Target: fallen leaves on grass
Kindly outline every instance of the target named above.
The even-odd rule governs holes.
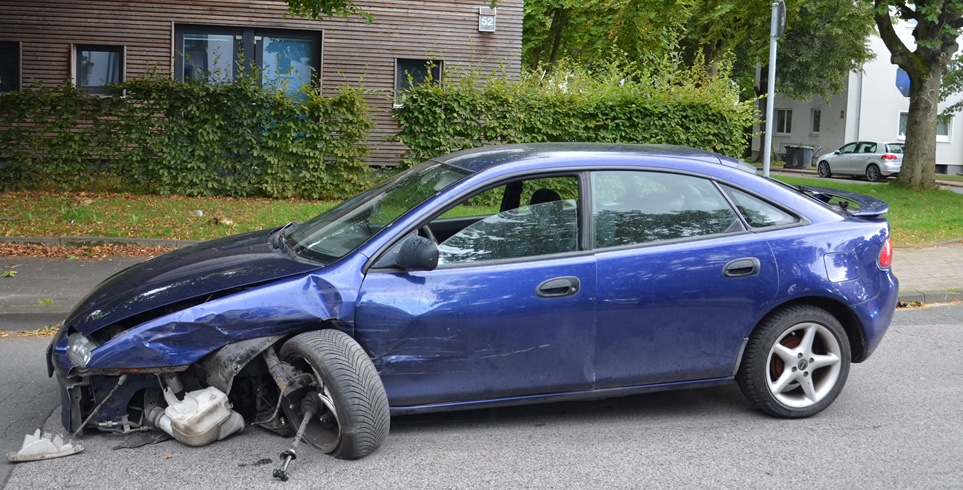
[[[104,259],[111,256],[153,257],[172,251],[172,248],[158,247],[145,247],[129,244],[110,244],[78,247],[70,246],[54,246],[50,247],[34,244],[0,244],[0,257],[25,257],[48,258],[85,259]]]
[[[0,338],[17,337],[52,337],[59,329],[61,325],[62,324],[51,325],[33,330],[11,331],[0,331]]]

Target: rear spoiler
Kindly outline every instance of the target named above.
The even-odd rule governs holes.
[[[834,198],[844,201],[838,204],[851,216],[860,217],[877,217],[888,212],[889,208],[886,202],[876,198],[859,193],[829,188],[812,186],[797,186],[799,190],[823,202],[828,203]],[[850,202],[855,203],[858,209],[850,209],[848,204]]]

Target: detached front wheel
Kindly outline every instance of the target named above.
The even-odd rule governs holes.
[[[299,375],[309,377],[299,389],[289,394],[283,402],[284,412],[294,428],[299,427],[309,406],[314,415],[305,432],[304,440],[318,449],[341,459],[357,459],[369,455],[381,445],[389,432],[390,420],[387,396],[377,371],[363,349],[349,336],[340,331],[331,329],[304,333],[292,338],[281,346],[279,353],[281,359],[292,366]]]
[[[786,308],[765,319],[750,338],[737,377],[738,384],[748,399],[759,409],[771,415],[784,418],[802,418],[814,415],[825,409],[838,397],[847,379],[851,360],[848,337],[837,319],[821,308],[805,305]]]

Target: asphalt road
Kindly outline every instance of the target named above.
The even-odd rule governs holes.
[[[353,488],[626,487],[875,488],[943,488],[963,485],[963,458],[959,458],[963,429],[963,372],[958,361],[963,355],[963,303],[897,311],[896,320],[873,358],[854,367],[842,396],[825,412],[811,419],[790,421],[769,418],[750,409],[735,386],[703,390],[654,394],[613,400],[394,418],[390,437],[378,452],[360,461],[340,461],[303,446],[291,468],[292,479],[284,484],[270,476],[289,440],[252,428],[230,439],[202,448],[190,448],[173,441],[132,449],[118,448],[131,440],[118,436],[90,435],[83,437],[84,453],[62,459],[0,466],[0,483],[10,471],[6,488]],[[0,338],[0,356],[4,364],[0,385],[4,452],[19,448],[19,438],[55,407],[54,386],[41,375],[43,341]],[[9,434],[17,434],[16,448],[10,448]],[[54,415],[46,421],[51,429],[59,422]]]

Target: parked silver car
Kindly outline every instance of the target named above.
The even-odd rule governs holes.
[[[903,157],[903,143],[893,142],[859,141],[845,144],[834,152],[820,156],[817,168],[819,176],[826,178],[830,177],[834,174],[840,174],[858,176],[864,176],[867,180],[875,182],[881,180],[886,177],[899,175]]]

